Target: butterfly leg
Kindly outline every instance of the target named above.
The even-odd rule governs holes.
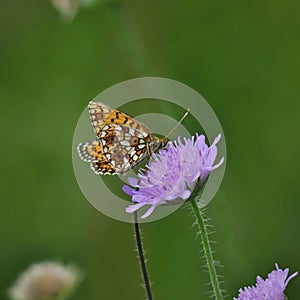
[[[146,144],[147,152],[150,159],[152,157],[152,153],[148,143]]]

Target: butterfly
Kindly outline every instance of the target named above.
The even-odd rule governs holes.
[[[121,111],[110,107],[103,103],[96,101],[90,101],[88,106],[91,122],[98,140],[81,143],[77,147],[80,158],[85,161],[90,163],[92,170],[97,174],[105,175],[124,174],[145,159],[150,157],[152,153],[161,148],[165,147],[168,142],[168,138],[161,138],[155,135],[143,124],[132,117]]]

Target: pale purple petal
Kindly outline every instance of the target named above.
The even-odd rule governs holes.
[[[191,193],[191,191],[189,190],[185,190],[182,194],[182,199],[186,200],[187,199],[190,197]]]
[[[141,208],[141,207],[145,205],[145,203],[138,203],[140,204],[131,205],[127,207],[125,208],[127,209],[125,209],[127,213],[132,213],[136,211]]]
[[[218,163],[212,167],[211,166],[210,171],[212,171],[220,167],[224,162],[224,157],[222,157],[219,162],[220,163]]]
[[[127,180],[130,185],[133,186],[137,186],[138,182],[137,178],[131,177],[130,176]]]
[[[130,187],[126,185],[123,185],[122,190],[127,194],[130,196],[133,196],[134,194],[134,189],[133,189]]]
[[[142,219],[144,219],[151,215],[154,210],[156,207],[155,205],[152,205],[147,211],[144,215],[141,216]]]
[[[134,212],[144,205],[150,205],[149,209],[142,217],[147,218],[154,210],[157,206],[168,203],[174,203],[179,204],[177,200],[181,200],[182,203],[189,198],[197,183],[204,184],[208,177],[211,171],[217,169],[224,161],[223,157],[218,164],[214,165],[215,160],[218,152],[217,145],[222,135],[217,136],[210,147],[205,143],[205,136],[196,134],[196,136],[189,139],[184,138],[184,144],[179,137],[174,143],[169,142],[167,148],[160,150],[158,154],[154,154],[146,167],[147,172],[139,172],[138,176],[138,180],[133,178],[127,179],[130,185],[138,188],[134,189],[125,185],[122,190],[132,197],[132,201],[141,205],[137,204],[126,209],[127,212]]]
[[[264,280],[259,276],[257,276],[257,282],[255,286],[247,287],[243,289],[239,289],[239,293],[238,298],[233,298],[236,300],[284,300],[285,298],[284,291],[287,286],[288,282],[298,274],[297,272],[294,273],[287,278],[289,269],[281,270],[276,263],[275,265],[277,269],[268,274],[268,278]]]

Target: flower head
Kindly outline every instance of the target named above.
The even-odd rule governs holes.
[[[137,188],[132,188],[126,185],[123,187],[123,191],[132,197],[132,201],[137,203],[126,208],[126,212],[131,213],[137,210],[147,204],[151,206],[142,218],[148,217],[154,210],[158,206],[179,199],[185,201],[190,197],[197,183],[201,186],[205,183],[211,171],[219,167],[224,162],[224,157],[215,165],[214,164],[218,150],[216,146],[222,135],[217,136],[210,147],[205,142],[205,136],[196,134],[196,136],[189,139],[185,139],[183,144],[179,138],[175,143],[169,143],[166,149],[160,150],[158,154],[153,154],[153,159],[147,164],[147,173],[139,172],[138,176],[139,180],[132,178],[128,179],[129,184]]]
[[[72,292],[80,280],[81,276],[78,270],[73,266],[65,266],[55,262],[43,262],[41,263],[37,263],[32,265],[20,275],[13,287],[9,289],[9,294],[13,300],[46,300],[66,299]]]
[[[273,270],[270,274],[268,274],[268,279],[264,280],[259,276],[257,276],[257,282],[255,286],[247,287],[239,290],[238,298],[233,298],[236,300],[284,300],[285,298],[284,291],[286,288],[289,281],[299,273],[295,272],[287,278],[289,269],[281,270],[276,263],[275,265],[277,270]]]
[[[75,15],[80,4],[80,0],[52,0],[52,3],[53,5],[62,16],[68,19],[68,18],[72,19]]]

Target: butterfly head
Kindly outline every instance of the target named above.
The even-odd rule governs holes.
[[[166,148],[169,141],[170,140],[166,137],[162,137],[154,136],[154,147],[153,152],[157,151],[157,150]]]
[[[169,139],[166,137],[162,138],[161,137],[161,142],[160,146],[162,149],[166,148],[169,142]]]

